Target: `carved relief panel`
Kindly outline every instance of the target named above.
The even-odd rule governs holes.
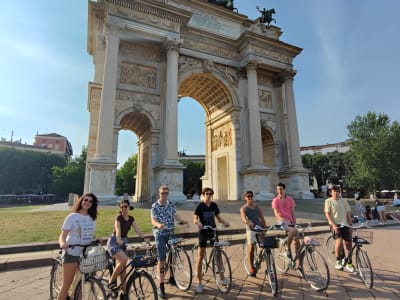
[[[150,88],[155,89],[156,87],[157,73],[157,68],[127,62],[123,61],[121,64],[120,79],[120,83],[124,84],[133,85],[146,88]]]
[[[212,137],[212,151],[218,150],[218,149],[230,146],[232,145],[232,139],[233,141],[232,132],[232,125],[230,124],[226,124],[216,129],[212,129],[211,133]]]
[[[272,110],[273,108],[272,96],[272,92],[271,91],[263,90],[258,90],[258,92],[260,104],[259,103],[260,109],[265,109]]]

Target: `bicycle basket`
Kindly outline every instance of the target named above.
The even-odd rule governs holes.
[[[131,262],[131,266],[137,268],[142,268],[154,266],[157,264],[157,257],[155,256],[146,256],[138,255],[134,257],[133,257]]]
[[[260,242],[259,245],[259,246],[263,248],[278,248],[278,242],[276,238],[274,237],[266,236],[261,244]]]
[[[257,242],[259,246],[259,247],[263,247],[264,243],[264,240],[266,236],[266,233],[264,232],[256,232],[256,236]]]
[[[373,241],[373,231],[369,230],[357,230],[357,232],[353,233],[353,242],[360,244],[371,244]]]
[[[109,262],[109,259],[107,254],[106,251],[101,251],[101,253],[92,255],[89,252],[85,258],[83,255],[80,258],[80,262],[79,266],[80,272],[85,274],[88,273],[93,273],[104,269],[108,266]]]

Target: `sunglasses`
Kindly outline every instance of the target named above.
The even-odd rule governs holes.
[[[170,193],[168,192],[162,192],[159,194],[164,195],[168,195]]]
[[[253,198],[253,195],[246,195],[247,198]]]
[[[214,194],[210,192],[206,192],[205,195],[212,195]]]
[[[128,208],[130,206],[123,205],[125,206],[120,206],[120,208]]]
[[[84,198],[83,201],[84,202],[86,202],[93,203],[93,199],[88,198]]]

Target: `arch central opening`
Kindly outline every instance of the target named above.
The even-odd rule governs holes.
[[[187,102],[186,97],[197,101],[205,111],[204,129],[205,135],[205,141],[199,141],[203,146],[199,149],[204,155],[205,170],[201,179],[203,187],[207,186],[213,188],[215,192],[214,198],[221,200],[229,199],[229,187],[235,185],[229,178],[230,171],[234,169],[230,164],[234,159],[236,155],[233,138],[234,127],[230,113],[233,106],[232,96],[225,83],[210,73],[199,73],[190,75],[189,77],[181,81],[178,91],[180,99]],[[191,124],[180,124],[178,125],[187,128]],[[195,113],[194,109],[185,113],[191,114]],[[197,135],[192,135],[195,140]]]

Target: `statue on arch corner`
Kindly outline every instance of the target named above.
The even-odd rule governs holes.
[[[271,22],[274,21],[275,24],[276,22],[276,20],[272,17],[275,13],[275,9],[273,8],[268,10],[265,8],[262,10],[259,9],[259,6],[256,6],[256,9],[261,13],[261,17],[258,19],[260,19],[260,23],[265,24],[269,27]]]

